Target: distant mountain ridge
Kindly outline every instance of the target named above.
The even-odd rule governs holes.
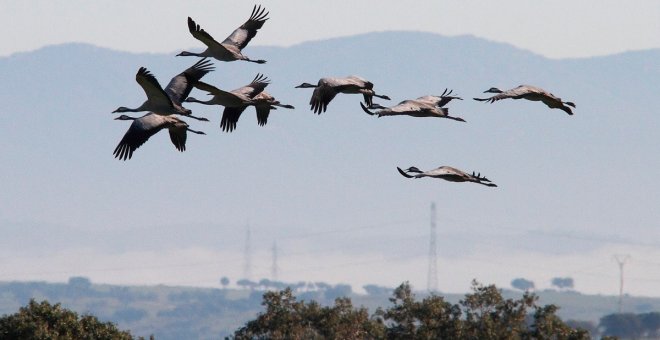
[[[451,37],[419,32],[382,32],[310,42],[287,47],[247,46],[245,53],[269,61],[265,64],[215,62],[216,70],[203,79],[223,89],[238,88],[261,72],[273,80],[267,91],[297,109],[274,111],[265,128],[257,126],[253,108],[245,111],[232,135],[219,131],[221,108],[189,105],[195,114],[210,118],[211,123],[189,122],[193,128],[205,131],[207,136],[189,136],[186,153],[176,152],[164,134],[152,137],[128,162],[117,161],[111,154],[129,125],[111,119],[117,106],[138,106],[145,96],[134,78],[139,67],[146,66],[163,84],[199,59],[173,56],[185,45],[168,54],[128,53],[77,43],[52,46],[0,58],[0,128],[0,178],[5,179],[0,197],[0,232],[6,235],[0,243],[6,251],[47,253],[77,247],[106,251],[170,249],[199,246],[242,251],[246,221],[254,228],[254,247],[268,248],[275,239],[283,249],[337,251],[352,255],[367,252],[412,258],[426,258],[429,201],[437,201],[444,237],[439,243],[439,255],[454,260],[493,247],[502,253],[581,254],[618,244],[616,240],[641,241],[660,238],[659,184],[652,169],[660,168],[660,158],[655,157],[659,140],[660,49],[628,52],[602,57],[554,60],[505,44],[468,36]],[[465,100],[450,103],[450,113],[466,118],[467,124],[444,120],[370,117],[360,110],[358,96],[338,96],[321,116],[309,111],[310,90],[293,88],[303,82],[316,82],[321,76],[343,76],[351,74],[363,75],[392,100],[378,102],[387,106],[408,98],[440,93],[448,87]],[[508,100],[489,105],[471,100],[490,87],[510,88],[523,83],[535,84],[577,104],[574,117],[533,102]],[[403,181],[395,166],[428,168],[447,164],[484,174],[500,186],[495,190],[429,180]]]

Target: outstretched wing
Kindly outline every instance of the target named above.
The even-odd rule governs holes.
[[[152,113],[146,115],[133,121],[129,128],[115,149],[113,153],[115,157],[121,160],[126,160],[131,158],[134,151],[142,145],[152,136],[158,132],[166,126],[165,118],[164,120],[162,116]]]
[[[185,124],[181,124],[174,127],[169,128],[169,133],[170,139],[175,148],[181,152],[185,151],[186,147],[185,146],[187,138],[187,128]]]
[[[165,89],[165,92],[176,102],[180,103],[188,97],[195,83],[199,81],[206,74],[214,70],[213,64],[206,58],[203,58],[192,66],[175,76],[171,80]]]
[[[318,87],[314,89],[310,102],[311,108],[315,113],[319,114],[326,111],[328,105],[336,95],[338,93],[331,87],[323,84]]]
[[[486,99],[481,99],[473,98],[481,101],[487,101],[491,103],[499,100],[511,98],[518,99],[531,94],[537,94],[542,96],[544,92],[542,89],[535,87],[527,85],[520,85],[518,87],[504,91],[498,94]]]
[[[206,91],[215,96],[221,99],[221,102],[232,102],[237,100],[237,94],[230,92],[222,90],[212,85],[205,83],[201,81],[197,81],[193,86],[201,90]]]
[[[143,89],[149,101],[154,105],[158,106],[167,107],[165,106],[173,107],[172,101],[166,92],[162,88],[157,80],[145,67],[141,67],[138,71],[136,75],[136,80]]]
[[[270,112],[273,107],[269,105],[258,105],[256,106],[255,106],[257,118],[258,125],[261,126],[265,126],[267,123],[268,118]]]
[[[222,115],[220,126],[223,131],[227,132],[231,132],[236,129],[237,121],[239,120],[240,116],[247,106],[243,106],[239,107],[226,107],[223,112],[223,117]]]
[[[195,21],[190,17],[188,17],[188,25],[189,31],[193,37],[200,41],[204,43],[207,47],[215,49],[219,48],[223,48],[220,43],[217,42],[211,35],[201,28],[201,26],[195,23]]]
[[[257,74],[250,84],[237,89],[230,91],[233,93],[239,93],[248,97],[253,98],[263,92],[266,87],[270,84],[270,80],[262,74]]]
[[[457,96],[453,96],[451,95],[453,91],[454,90],[449,90],[446,88],[443,93],[442,95],[438,96],[438,98],[439,98],[435,104],[435,106],[440,107],[444,107],[446,104],[455,99],[458,100],[462,100],[462,98]]]
[[[270,12],[265,12],[265,8],[255,5],[250,18],[245,23],[235,30],[221,44],[230,44],[239,48],[242,49],[246,46],[257,33],[257,32],[264,24],[268,20],[267,16]]]
[[[398,172],[403,176],[407,178],[412,178],[415,176],[410,175],[403,170],[401,168],[397,167]]]

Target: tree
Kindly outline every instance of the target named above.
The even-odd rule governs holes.
[[[614,314],[606,315],[600,319],[599,328],[602,328],[602,334],[608,336],[616,336],[624,338],[638,338],[642,337],[652,339],[660,338],[660,312],[651,312],[649,313],[636,314],[630,313]]]
[[[92,284],[90,279],[85,277],[75,276],[77,277],[70,277],[68,281],[68,285],[72,288],[79,290],[88,290],[91,288]]]
[[[236,282],[237,286],[238,285],[245,288],[254,289],[256,288],[258,284],[255,282],[248,279],[241,279]]]
[[[354,309],[349,297],[337,298],[333,307],[322,307],[316,302],[298,302],[290,289],[278,292],[268,292],[263,295],[263,304],[266,310],[255,319],[236,331],[233,337],[237,339],[462,339],[561,339],[574,340],[589,339],[589,333],[585,330],[571,328],[556,315],[557,307],[553,305],[536,306],[537,296],[527,292],[519,299],[505,299],[494,285],[486,286],[473,282],[473,293],[469,294],[458,304],[450,304],[442,296],[431,295],[417,302],[409,284],[405,282],[395,289],[390,300],[392,306],[386,309],[379,308],[371,317],[365,308]]]
[[[350,285],[346,284],[336,284],[338,285],[328,287],[324,292],[324,295],[326,299],[328,299],[332,300],[337,298],[349,296],[352,292],[352,288]]]
[[[367,284],[369,285],[364,285],[363,288],[368,295],[377,296],[379,296],[389,294],[393,291],[393,289],[388,287],[376,285],[374,284]]]
[[[354,309],[349,298],[338,298],[333,307],[322,307],[314,301],[307,303],[297,301],[289,287],[284,290],[277,292],[266,292],[263,296],[263,304],[266,308],[265,312],[259,314],[255,320],[249,321],[246,325],[235,332],[233,336],[236,339],[358,339],[370,338],[369,334],[382,334],[383,325],[369,319],[368,311],[364,308]]]
[[[566,289],[571,289],[574,287],[574,283],[573,278],[567,277],[564,278],[556,277],[551,280],[551,284],[561,290]]]
[[[513,288],[518,289],[524,291],[533,290],[535,287],[534,282],[523,278],[517,278],[513,280],[512,279],[511,285]]]
[[[625,338],[639,338],[642,334],[642,324],[640,319],[633,313],[624,313],[620,314],[612,314],[601,317],[599,325],[602,329],[602,334],[606,336],[613,336]]]
[[[100,322],[96,317],[89,315],[78,316],[75,312],[62,308],[60,304],[51,305],[48,301],[37,302],[31,299],[29,304],[22,308],[15,314],[3,316],[0,320],[0,338],[5,339],[106,339],[117,339],[121,340],[128,339],[134,339],[130,332],[118,330],[114,324]]]
[[[647,338],[660,338],[660,312],[652,312],[646,313],[640,315],[642,320],[641,320],[644,331],[645,330]]]
[[[229,278],[228,278],[225,276],[223,276],[220,280],[220,282],[224,289],[226,289],[230,282]]]
[[[462,331],[461,311],[459,307],[446,302],[442,297],[432,295],[420,302],[416,302],[410,286],[407,282],[402,284],[394,290],[393,296],[388,300],[394,305],[386,310],[378,309],[375,314],[379,317],[382,323],[388,325],[386,333],[388,339],[440,338],[445,339],[455,339],[460,338]]]

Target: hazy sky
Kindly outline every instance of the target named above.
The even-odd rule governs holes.
[[[387,157],[358,157],[364,166],[339,164],[339,168],[316,170],[294,179],[286,164],[271,165],[278,156],[298,152],[301,169],[315,169],[329,159],[338,163],[362,149],[335,150],[334,144],[307,150],[301,141],[355,137],[359,130],[341,122],[341,114],[312,115],[306,108],[310,91],[293,90],[293,83],[314,78],[281,77],[269,87],[298,107],[294,114],[278,116],[256,135],[248,135],[248,121],[231,137],[209,127],[206,139],[189,138],[189,152],[175,155],[163,134],[153,138],[126,164],[113,159],[110,153],[127,126],[110,121],[110,111],[122,104],[138,103],[143,94],[133,80],[136,63],[109,79],[98,80],[99,88],[88,87],[80,102],[72,100],[75,112],[89,112],[85,122],[100,127],[93,137],[103,141],[102,156],[76,145],[69,160],[46,152],[29,154],[23,150],[45,150],[46,138],[33,131],[12,139],[11,128],[0,136],[7,173],[15,179],[0,192],[0,223],[25,230],[43,224],[25,243],[32,243],[45,235],[62,247],[40,253],[30,248],[18,255],[0,247],[0,280],[65,280],[72,275],[90,276],[95,282],[218,286],[218,272],[234,279],[242,276],[242,250],[246,224],[253,226],[254,279],[269,276],[272,240],[277,237],[280,253],[280,278],[287,281],[304,279],[340,282],[397,285],[403,277],[423,288],[427,270],[428,209],[431,199],[438,200],[439,244],[450,250],[440,253],[440,287],[442,291],[466,291],[473,277],[506,287],[515,274],[532,279],[545,289],[554,275],[576,276],[580,292],[616,294],[619,274],[611,255],[631,253],[626,293],[656,295],[660,274],[656,198],[651,197],[657,182],[645,171],[623,181],[596,178],[580,158],[589,154],[592,166],[628,157],[635,169],[657,169],[657,159],[642,153],[637,146],[657,145],[657,135],[651,128],[657,112],[652,105],[632,119],[605,121],[595,105],[601,103],[602,93],[587,98],[574,92],[565,96],[579,104],[578,113],[569,120],[557,111],[528,116],[509,111],[506,123],[492,122],[502,132],[529,121],[530,131],[517,130],[506,138],[525,140],[533,136],[571,146],[541,148],[545,153],[577,160],[570,178],[576,189],[550,183],[519,183],[515,175],[489,165],[498,155],[446,151],[444,156],[473,170],[485,171],[502,186],[497,191],[469,185],[404,181],[394,170],[366,180],[354,174],[382,161],[391,171],[390,157],[403,165],[426,167],[444,165],[430,159],[423,164],[408,153],[411,145],[427,135],[402,139],[402,146],[387,151]],[[513,45],[552,58],[584,57],[660,47],[660,1],[412,1],[377,0],[345,2],[311,1],[286,2],[261,0],[271,18],[249,45],[287,46],[303,42],[377,31],[400,30],[431,32],[451,36],[468,34]],[[168,64],[188,67],[196,58],[173,58],[174,50],[203,47],[187,32],[186,17],[191,16],[219,41],[247,19],[254,3],[242,1],[0,1],[0,21],[6,36],[0,48],[0,57],[59,43],[82,42],[124,51],[168,53]],[[152,230],[166,224],[182,233],[178,238],[194,234],[204,241],[212,231],[226,235],[214,248],[203,242],[186,249],[175,249]],[[228,70],[276,73],[278,66],[269,55],[254,55],[269,60],[269,64],[219,63],[208,79],[223,80]],[[465,100],[457,109],[473,116],[462,132],[487,130],[491,107]],[[123,232],[153,242],[150,247],[121,240],[120,247],[100,247],[94,242],[107,232]],[[377,250],[356,258],[351,250],[361,249],[376,234],[381,247],[416,250],[390,259]],[[35,130],[47,137],[50,128],[36,119],[50,113],[46,103],[24,101],[19,106],[32,115]],[[613,152],[594,153],[593,135],[618,125],[622,131],[638,130],[634,136],[600,136]],[[531,252],[541,236],[581,251],[556,253],[552,256]],[[161,170],[174,160],[184,178],[204,185],[177,185]],[[366,123],[356,116],[354,124],[375,124],[395,138],[398,130],[386,120]],[[89,242],[70,247],[66,232],[85,231]],[[470,238],[480,235],[474,250],[454,249],[450,245]],[[61,146],[90,136],[78,132],[48,143]],[[628,241],[628,231],[617,225],[636,226],[637,237],[649,240],[650,244]],[[508,197],[508,204],[524,203],[530,206],[514,213],[507,205],[487,204]],[[207,179],[188,178],[193,168],[217,172]],[[539,109],[527,103],[501,103],[496,108]],[[506,237],[522,239],[516,250],[502,247]],[[48,170],[31,167],[34,156],[49,162]],[[351,101],[340,97],[332,105],[336,114]],[[378,141],[365,139],[363,149],[380,151]],[[61,88],[52,90],[64,98],[81,94]],[[116,90],[116,99],[99,95],[98,88]],[[535,158],[525,166],[532,170],[547,164]],[[163,81],[167,78],[157,64],[148,65]],[[578,226],[576,236],[554,226]],[[440,124],[445,133],[457,132],[460,126]],[[222,181],[221,174],[240,173],[239,179]],[[132,176],[151,173],[154,179],[133,181]],[[619,89],[611,88],[611,96],[623,104]],[[503,153],[512,154],[529,155],[524,147]],[[69,167],[85,169],[83,175],[73,176]],[[329,122],[347,130],[326,131]],[[536,197],[529,193],[538,189],[550,194]],[[649,178],[642,189],[628,187]],[[241,157],[233,148],[259,157]],[[0,122],[2,128],[15,123],[11,118]],[[600,200],[589,200],[590,193],[601,193]],[[263,145],[271,145],[269,154],[261,155]],[[423,203],[398,199],[407,195]],[[469,96],[469,87],[460,89],[460,95]],[[397,46],[382,45],[383,54]],[[650,199],[634,200],[648,191]],[[231,191],[245,193],[240,197],[230,197]],[[482,208],[461,215],[475,205]],[[406,230],[411,225],[421,226],[420,230]],[[94,103],[81,110],[84,100]],[[421,152],[431,147],[414,145]],[[626,193],[621,200],[611,193]],[[324,240],[320,247],[309,240]],[[81,167],[80,156],[90,163]],[[405,67],[392,74],[406,74]],[[73,76],[88,78],[84,71]]]
[[[651,0],[630,2],[609,0],[562,1],[537,1],[515,0],[487,1],[422,1],[408,2],[393,0],[380,0],[331,2],[317,0],[288,2],[265,0],[259,2],[270,11],[271,20],[253,41],[254,45],[270,45],[285,46],[307,41],[385,30],[409,30],[433,32],[449,36],[468,34],[510,44],[553,58],[594,56],[639,49],[660,48],[660,2]],[[0,47],[0,56],[22,51],[29,51],[46,45],[70,42],[84,42],[120,50],[140,52],[171,52],[183,46],[200,47],[199,43],[189,36],[186,26],[186,17],[191,16],[218,39],[224,38],[226,34],[246,20],[250,13],[252,3],[243,1],[86,1],[82,0],[54,1],[45,0],[17,1],[1,0],[0,5],[0,21],[4,27],[3,31],[12,35]],[[382,46],[385,50],[394,46]]]

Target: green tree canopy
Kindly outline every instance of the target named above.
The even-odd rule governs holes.
[[[534,294],[526,293],[519,299],[505,299],[494,285],[486,286],[473,282],[473,293],[469,294],[458,304],[447,303],[442,296],[431,295],[419,301],[415,297],[409,284],[404,283],[395,289],[390,301],[393,305],[385,309],[379,308],[371,317],[365,308],[353,308],[350,298],[336,298],[334,306],[324,307],[315,302],[297,301],[291,290],[264,293],[262,305],[267,309],[234,333],[234,339],[568,339],[589,339],[589,333],[584,330],[571,328],[556,315],[557,307],[553,305],[536,306],[537,298]]]
[[[85,339],[96,340],[123,340],[134,339],[129,331],[121,331],[112,323],[103,323],[93,316],[89,315],[80,316],[75,312],[65,309],[59,304],[52,305],[47,301],[37,302],[31,299],[28,305],[20,308],[17,313],[0,317],[0,339],[50,339],[73,340]]]

